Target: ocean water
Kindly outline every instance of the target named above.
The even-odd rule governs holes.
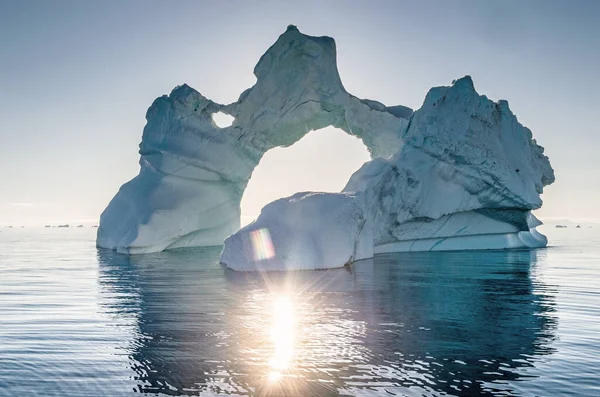
[[[0,229],[0,396],[125,396],[146,393],[153,395],[279,395],[436,396],[445,395],[600,396],[600,229],[545,229],[553,245],[547,249],[503,252],[406,253],[380,256],[343,269],[261,275],[235,273],[218,266],[219,248],[185,250],[158,254],[127,257],[94,248],[95,229]]]

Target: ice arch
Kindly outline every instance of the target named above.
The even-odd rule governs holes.
[[[292,145],[310,131],[333,126],[361,139],[372,157],[388,157],[398,150],[412,110],[403,106],[388,107],[378,102],[354,97],[344,89],[337,69],[335,42],[331,37],[315,37],[304,35],[294,26],[290,26],[260,59],[254,70],[258,83],[242,93],[237,102],[227,105],[215,103],[187,85],[177,86],[170,95],[157,98],[147,112],[147,121],[140,146],[140,174],[121,187],[101,216],[97,239],[97,246],[131,254],[154,252],[180,247],[221,245],[225,237],[240,229],[240,201],[252,172],[265,152],[275,147]],[[216,111],[234,116],[233,125],[220,129],[211,117]]]
[[[541,224],[530,212],[541,207],[543,187],[554,182],[555,176],[549,160],[529,129],[520,124],[504,99],[495,102],[476,92],[471,78],[466,76],[453,82],[451,86],[434,87],[428,93],[422,106],[411,117],[400,150],[388,159],[378,158],[368,162],[351,177],[341,193],[301,193],[274,201],[263,208],[257,220],[226,239],[220,261],[232,269],[244,271],[299,270],[339,267],[357,260],[369,258],[379,253],[406,251],[444,251],[461,250],[541,248],[547,246],[547,239],[535,229]]]
[[[340,192],[350,178],[353,173],[369,160],[369,155],[365,147],[360,140],[345,133],[338,129],[329,127],[324,129],[310,132],[300,140],[290,147],[282,147],[273,149],[266,153],[254,171],[241,201],[242,225],[257,218],[263,207],[274,200],[292,195],[301,191]]]

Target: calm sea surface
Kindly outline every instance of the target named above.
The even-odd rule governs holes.
[[[125,396],[140,392],[155,395],[319,395],[398,396],[447,395],[600,396],[600,229],[578,229],[546,229],[553,246],[542,250],[503,252],[417,253],[384,255],[354,264],[351,268],[263,275],[230,272],[217,264],[220,248],[187,250],[158,254],[127,257],[94,248],[95,229],[0,229],[0,396]]]

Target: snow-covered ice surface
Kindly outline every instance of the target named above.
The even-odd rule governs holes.
[[[146,114],[147,122],[140,147],[140,174],[123,185],[101,216],[97,239],[97,246],[132,254],[154,252],[181,247],[221,245],[226,237],[240,228],[240,200],[254,169],[265,152],[275,147],[292,145],[310,131],[333,125],[361,139],[373,158],[390,156],[398,150],[412,110],[403,106],[388,107],[376,101],[357,99],[344,89],[337,69],[335,41],[328,37],[312,37],[300,33],[296,27],[290,26],[260,59],[254,70],[257,80],[255,85],[242,93],[238,101],[227,106],[215,103],[187,85],[176,87],[169,96],[157,98]],[[219,128],[211,117],[219,111],[235,118],[231,126]]]
[[[388,159],[379,158],[367,163],[353,175],[341,194],[326,194],[302,193],[267,205],[256,221],[226,239],[221,261],[235,270],[280,270],[339,267],[350,261],[371,257],[376,252],[533,248],[546,246],[548,240],[534,229],[541,223],[529,212],[542,205],[540,197],[543,187],[554,181],[554,174],[548,159],[532,136],[531,131],[520,124],[505,101],[494,102],[476,92],[470,77],[464,77],[449,87],[437,87],[430,90],[421,108],[413,114],[402,136],[403,142],[399,151]],[[268,260],[255,255],[263,243],[246,237],[257,230],[267,230],[273,254]]]

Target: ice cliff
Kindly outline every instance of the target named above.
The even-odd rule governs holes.
[[[372,100],[357,99],[344,89],[337,70],[335,43],[332,38],[306,36],[291,25],[261,58],[255,68],[256,84],[242,93],[237,102],[225,106],[211,101],[187,85],[175,88],[170,95],[159,98],[150,106],[140,148],[140,174],[121,188],[101,216],[96,245],[130,254],[154,252],[180,247],[221,245],[225,239],[221,262],[236,270],[281,270],[337,267],[378,253],[400,251],[525,248],[546,246],[546,239],[534,229],[540,222],[530,213],[541,206],[542,187],[555,181],[551,165],[529,130],[519,123],[505,101],[494,102],[476,92],[470,77],[463,77],[448,87],[432,88],[418,112],[402,106],[389,107]],[[332,125],[362,139],[373,158],[351,177],[342,193],[301,193],[267,204],[256,221],[239,231],[240,203],[245,188],[262,155],[273,147],[292,145],[308,132]],[[218,111],[235,117],[231,127],[219,128],[211,117]]]
[[[343,192],[338,194],[299,193],[267,205],[256,221],[226,239],[221,261],[235,270],[277,270],[338,267],[355,260],[371,257],[377,253],[403,251],[532,248],[545,246],[548,240],[534,229],[540,223],[530,212],[543,204],[540,198],[543,187],[554,181],[554,174],[548,159],[532,137],[531,131],[519,123],[505,101],[494,102],[476,92],[470,77],[464,77],[449,87],[437,87],[430,90],[421,108],[414,113],[402,135],[402,143],[399,151],[389,158],[378,158],[367,163],[351,177]],[[260,254],[266,238],[269,246],[268,255]],[[256,238],[258,232],[267,237]]]
[[[357,99],[344,89],[337,69],[335,41],[328,37],[313,37],[301,34],[295,26],[290,26],[260,59],[254,70],[257,81],[255,85],[242,93],[237,102],[227,105],[215,103],[187,85],[176,87],[169,96],[157,98],[148,111],[140,149],[140,174],[123,185],[101,216],[97,237],[97,246],[131,254],[155,252],[179,247],[221,245],[226,237],[240,228],[240,200],[254,169],[265,152],[274,147],[292,145],[310,131],[334,126],[360,138],[371,153],[372,158],[389,156],[397,151],[412,110],[402,106],[387,107],[377,101]],[[223,112],[236,118],[230,127],[218,128],[211,116],[217,112]]]

